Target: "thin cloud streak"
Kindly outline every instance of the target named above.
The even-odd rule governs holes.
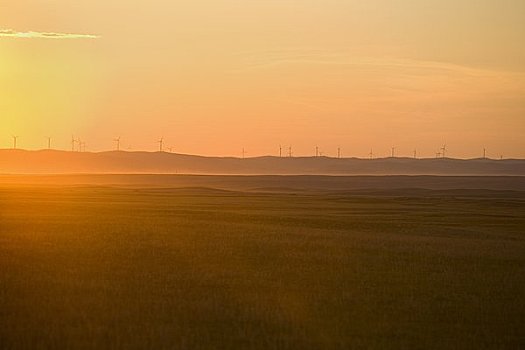
[[[27,31],[29,32],[21,32],[10,29],[0,29],[0,37],[18,38],[29,39],[83,39],[95,39],[100,38],[100,36],[91,34],[81,34],[65,33],[43,32]]]
[[[525,75],[521,72],[502,70],[497,70],[478,67],[474,67],[451,63],[434,61],[389,57],[378,58],[362,56],[354,56],[348,53],[338,52],[327,54],[325,50],[317,49],[298,49],[276,50],[253,52],[237,53],[235,56],[244,57],[244,65],[237,69],[231,72],[241,72],[274,67],[282,65],[331,65],[365,67],[377,67],[387,69],[394,69],[406,71],[415,70],[429,72],[431,71],[438,72],[461,73],[469,76],[478,76],[510,74],[514,76],[524,77]]]

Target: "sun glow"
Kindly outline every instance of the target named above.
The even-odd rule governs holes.
[[[509,1],[505,7],[492,0],[483,0],[472,7],[469,3],[431,0],[423,5],[403,0],[395,5],[388,1],[254,1],[204,0],[188,3],[122,1],[110,2],[95,1],[72,5],[64,0],[50,3],[31,1],[34,11],[32,16],[22,16],[21,6],[14,3],[4,6],[0,19],[9,30],[0,30],[0,79],[1,147],[8,147],[10,134],[21,134],[21,146],[31,149],[42,147],[42,139],[52,133],[62,149],[67,149],[70,135],[77,134],[89,141],[91,151],[112,149],[112,138],[121,134],[124,149],[156,150],[156,139],[164,135],[167,145],[182,153],[217,155],[238,155],[243,146],[250,155],[275,154],[276,145],[292,145],[298,154],[309,155],[316,144],[332,156],[340,146],[346,155],[366,157],[372,147],[386,156],[394,143],[401,154],[410,155],[415,147],[430,158],[443,143],[449,144],[454,157],[475,157],[484,146],[508,156],[523,157],[525,125],[525,48],[514,43],[525,41],[525,4],[520,1]]]

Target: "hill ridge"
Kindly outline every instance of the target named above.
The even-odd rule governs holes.
[[[425,158],[417,159],[405,157],[395,157],[367,159],[354,157],[348,158],[316,157],[312,156],[294,157],[261,156],[245,158],[231,157],[220,157],[163,152],[129,151],[77,152],[55,150],[44,150],[0,149],[0,174],[47,174],[112,173],[119,174],[132,173],[143,174],[147,173],[170,174],[178,173],[193,174],[261,175],[425,175],[500,176],[504,175],[515,176],[525,176],[525,159],[505,159],[501,160],[481,158],[466,159],[446,158]]]

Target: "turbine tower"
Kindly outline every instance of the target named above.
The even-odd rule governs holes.
[[[73,135],[71,137],[71,152],[74,152],[75,150],[75,143],[76,141]]]
[[[441,149],[442,153],[441,154],[443,158],[445,158],[447,149],[446,150],[446,145],[445,143]]]
[[[160,137],[162,138],[158,141],[157,141],[159,144],[159,151],[162,152],[163,152],[163,137]]]
[[[116,142],[116,150],[119,151],[120,151],[120,141],[121,137],[119,135],[119,137],[114,139],[113,141]]]
[[[51,148],[51,137],[46,138],[48,139],[48,150],[52,149]]]
[[[391,157],[394,158],[395,156],[395,147],[392,147],[391,150]]]
[[[245,157],[246,151],[245,153],[245,149],[243,146],[242,151],[242,159],[246,158]]]
[[[288,154],[291,159],[292,155],[292,147],[290,144],[289,148],[289,152],[288,153],[290,154]]]
[[[17,142],[18,136],[12,136],[13,138],[13,149],[17,149]]]
[[[417,159],[417,149],[414,149],[414,159]]]
[[[373,159],[373,149],[370,149],[370,151],[369,155],[370,159]]]
[[[338,147],[338,158],[341,158],[341,149],[342,148]]]
[[[486,156],[486,148],[484,148],[483,151],[483,159],[484,159],[488,158]]]
[[[282,147],[283,146],[279,145],[279,156],[281,159],[282,155]]]
[[[316,148],[316,157],[319,157],[319,149],[317,145]]]

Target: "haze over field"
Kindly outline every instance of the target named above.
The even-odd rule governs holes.
[[[389,155],[391,146],[396,146],[398,155],[410,156],[415,147],[423,157],[433,157],[444,143],[450,146],[451,156],[463,158],[480,157],[485,146],[493,157],[525,158],[525,147],[525,38],[525,2],[518,0],[490,0],[364,1],[310,0],[246,1],[220,0],[174,1],[158,0],[54,1],[25,0],[4,2],[0,8],[0,147],[11,147],[11,135],[18,135],[21,148],[36,149],[47,147],[47,136],[53,136],[56,149],[68,149],[71,133],[87,142],[88,151],[113,150],[113,137],[122,136],[122,149],[155,150],[160,136],[179,153],[210,155],[240,155],[243,146],[249,156],[276,154],[278,145],[293,145],[296,155],[311,155],[317,144],[325,155],[334,155],[340,146],[345,156],[367,157],[371,147],[379,157]]]

